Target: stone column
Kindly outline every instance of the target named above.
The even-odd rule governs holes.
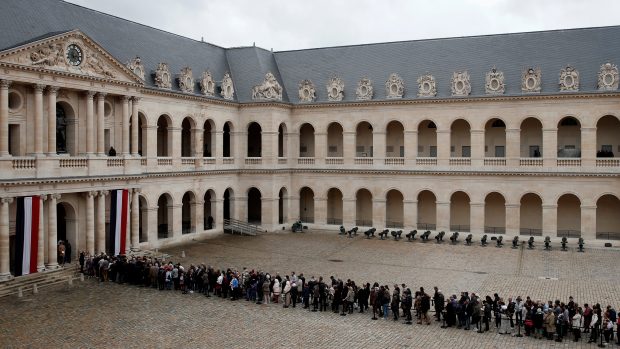
[[[343,198],[343,226],[349,229],[356,225],[355,217],[356,211],[356,198]]]
[[[581,232],[581,236],[586,240],[596,240],[596,209],[597,209],[596,205],[581,205],[581,226],[580,228]]]
[[[90,155],[94,153],[95,149],[94,126],[94,107],[93,98],[96,93],[92,91],[88,91],[85,96],[86,98],[86,154]]]
[[[48,156],[54,156],[57,154],[56,143],[56,111],[57,95],[59,88],[54,86],[49,86],[48,89],[48,139],[47,152]]]
[[[327,198],[325,197],[315,197],[314,200],[314,223],[320,225],[326,225],[327,223]]]
[[[511,236],[520,235],[520,203],[505,203],[506,217],[506,235]]]
[[[43,152],[43,145],[42,147],[43,139],[43,91],[46,86],[38,84],[34,86],[34,138],[34,155],[41,155]]]
[[[196,198],[196,200],[189,205],[191,205],[191,209],[193,213],[192,218],[192,224],[194,228],[193,233],[200,232],[204,232],[204,201]]]
[[[300,200],[299,196],[291,195],[289,193],[288,199],[286,204],[288,205],[288,210],[287,210],[289,214],[288,217],[289,221],[296,221],[300,219],[300,207],[299,200]]]
[[[215,212],[213,217],[214,219],[213,228],[216,229],[223,229],[224,221],[224,200],[213,197],[211,200],[211,208],[212,212]]]
[[[247,212],[247,208],[248,202],[247,197],[235,197],[234,200],[234,219],[236,219],[240,221],[247,222],[248,220]]]
[[[178,236],[182,236],[182,203],[177,204],[169,205],[169,210],[172,210],[172,219],[168,226],[168,238],[171,239]]]
[[[262,131],[261,135],[262,137],[262,147],[261,151],[262,161],[263,165],[268,165],[277,164],[277,156],[278,146],[277,148],[278,141],[277,143],[278,131]]]
[[[12,81],[6,80],[0,80],[0,157],[9,156],[8,138],[9,130],[9,87]]]
[[[48,218],[47,222],[48,226],[48,237],[47,241],[48,251],[48,259],[46,265],[47,269],[53,269],[58,267],[57,254],[58,243],[57,234],[57,201],[61,196],[58,194],[52,194],[48,197],[47,204]]]
[[[261,224],[264,227],[273,231],[278,224],[278,206],[279,198],[274,198],[262,197],[261,200],[262,219]]]
[[[95,237],[95,251],[97,254],[102,252],[106,253],[105,244],[105,196],[109,193],[106,191],[99,191],[97,198],[96,216]]]
[[[405,160],[405,164],[409,166],[415,165],[416,157],[417,159],[418,145],[418,134],[417,130],[405,130],[404,136]],[[414,221],[414,227],[417,222]]]
[[[354,164],[354,159],[356,155],[355,149],[356,143],[356,132],[348,131],[343,131],[343,152],[344,164],[349,165]]]
[[[214,136],[215,138],[215,151],[214,153],[212,149],[212,156],[216,158],[216,164],[222,164],[223,154],[223,132],[218,130],[213,132],[212,137]]]
[[[94,190],[86,193],[85,197],[86,205],[86,239],[86,250],[88,254],[93,255],[95,254],[95,236],[94,201],[94,197],[98,194]]]
[[[436,201],[436,212],[437,216],[436,221],[436,231],[441,231],[450,232],[450,201]]]
[[[139,141],[138,132],[142,131],[139,129],[139,117],[138,106],[140,99],[139,97],[132,97],[132,114],[131,137],[132,141],[131,142],[131,154],[134,156],[138,156],[138,139]],[[143,149],[143,156],[146,156],[146,151],[147,150]]]
[[[10,278],[10,261],[9,238],[9,223],[10,219],[9,214],[9,205],[13,202],[13,198],[3,197],[5,198],[0,198],[0,280],[2,280]]]
[[[485,215],[485,202],[470,202],[470,232],[472,233],[483,234],[485,231],[484,227]]]
[[[315,133],[315,164],[320,165],[325,165],[325,159],[328,154],[328,135],[324,131],[319,133]]]
[[[553,237],[557,236],[557,204],[547,205],[543,204],[542,209],[543,213],[542,220],[543,232],[543,236],[549,236]]]
[[[46,241],[45,233],[44,207],[44,203],[47,198],[47,195],[41,195],[37,198],[40,200],[39,219],[38,238],[37,261],[37,271],[40,272],[45,270],[45,239]]]
[[[483,166],[484,162],[485,152],[485,135],[484,130],[476,129],[470,129],[471,141],[471,166]]]
[[[417,200],[403,200],[404,218],[404,229],[416,229],[417,225],[417,216],[418,218],[417,205],[418,204]]]
[[[384,160],[386,156],[386,131],[377,131],[373,130],[373,158],[378,160],[376,161],[373,160],[375,165],[379,164],[382,165],[384,164]]]
[[[139,244],[139,219],[140,215],[139,204],[139,199],[140,189],[137,188],[133,190],[131,205],[131,247],[136,248]]]
[[[451,129],[437,129],[437,164],[440,166],[448,166],[450,157],[451,135]]]
[[[543,128],[543,164],[544,167],[557,167],[557,128],[553,128],[547,129],[548,128]],[[555,236],[555,230],[554,233]]]
[[[596,133],[596,127],[581,127],[581,154],[582,166],[595,166],[597,146]]]
[[[191,130],[193,135],[194,143],[193,142],[194,147],[192,150],[192,155],[195,159],[194,163],[197,170],[202,169],[204,164],[203,155],[203,146],[204,140],[203,133],[203,129],[199,128],[195,128]]]
[[[130,154],[130,145],[129,147],[130,139],[130,130],[129,107],[129,102],[130,96],[122,96],[122,153],[125,157]],[[132,127],[133,129],[133,124]]]
[[[514,167],[519,166],[520,150],[520,129],[506,129],[506,161],[507,166],[511,166]]]
[[[105,127],[104,123],[105,99],[106,93],[98,93],[97,96],[97,154],[100,156],[104,156],[106,153],[106,149],[104,149],[105,144],[104,141],[104,131]]]
[[[386,198],[372,198],[372,226],[376,226],[379,231],[380,227],[386,227]]]

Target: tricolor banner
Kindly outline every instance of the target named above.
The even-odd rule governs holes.
[[[108,246],[113,254],[114,255],[124,254],[126,250],[126,243],[128,208],[128,190],[124,189],[125,190],[112,190],[111,194],[109,236],[110,241]]]
[[[37,271],[38,241],[39,241],[39,223],[41,203],[41,199],[38,195],[31,197],[21,197],[17,199],[16,214],[15,258],[15,268],[14,272],[15,276],[20,276],[38,272]]]

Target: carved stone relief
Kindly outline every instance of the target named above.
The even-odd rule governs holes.
[[[91,68],[91,71],[98,75],[103,76],[114,79],[115,75],[110,67],[100,55],[93,51],[87,52],[85,68]]]
[[[402,98],[404,94],[404,81],[401,77],[394,73],[392,73],[389,77],[385,84],[386,90],[386,98],[390,99],[397,98]]]
[[[600,66],[600,70],[598,74],[598,89],[602,91],[606,91],[617,90],[619,86],[619,71],[617,66],[608,62]]]
[[[433,97],[437,95],[435,79],[433,75],[428,74],[421,76],[417,79],[418,87],[418,97]]]
[[[340,77],[335,76],[330,78],[326,87],[329,101],[342,101],[344,97],[344,83]]]
[[[145,70],[140,57],[135,57],[126,64],[127,68],[142,79],[143,81],[145,78]]]
[[[559,83],[560,91],[579,91],[579,73],[576,69],[569,65],[560,71]]]
[[[214,81],[210,71],[208,70],[207,70],[203,72],[202,77],[200,82],[201,90],[202,94],[206,96],[212,96],[214,95],[215,87],[215,81]]]
[[[466,71],[461,72],[453,72],[451,80],[451,84],[452,96],[466,96],[471,93],[470,74]]]
[[[273,74],[270,72],[265,75],[265,79],[261,85],[257,85],[252,88],[252,100],[276,100],[281,101],[283,92],[281,86]]]
[[[53,66],[61,66],[66,67],[67,65],[64,55],[64,45],[61,43],[51,43],[48,45],[43,47],[37,48],[31,51],[29,57],[32,65]]]
[[[370,79],[366,78],[362,78],[358,83],[358,85],[356,91],[356,99],[359,100],[371,100],[373,97],[373,93],[374,93],[373,89],[372,82]]]
[[[192,72],[192,69],[189,67],[185,67],[181,69],[181,72],[178,78],[179,87],[183,92],[188,93],[193,93],[194,91],[194,80]]]
[[[155,72],[155,85],[160,88],[170,89],[171,87],[171,78],[169,70],[168,65],[167,63],[159,63],[157,68]]]
[[[522,74],[522,92],[531,93],[536,93],[541,91],[541,81],[542,83],[541,76],[541,71],[539,67],[535,68],[529,68],[524,70]]]
[[[505,94],[504,75],[502,71],[498,71],[494,66],[486,75],[486,80],[485,89],[487,94],[494,95]]]
[[[234,98],[234,88],[232,79],[229,72],[226,72],[222,80],[221,87],[221,96],[225,99],[229,100],[233,100]]]
[[[312,81],[308,80],[304,80],[299,83],[299,89],[298,93],[299,99],[302,102],[313,102],[316,98],[316,91]]]

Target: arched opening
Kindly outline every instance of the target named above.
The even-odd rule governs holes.
[[[279,125],[278,132],[278,157],[286,157],[286,129],[286,125],[283,123]]]
[[[187,117],[183,119],[181,126],[182,127],[181,132],[181,157],[192,157],[194,153],[194,135],[193,131],[194,127],[194,122],[191,118]]]
[[[462,157],[467,158],[471,157],[471,131],[470,124],[466,121],[462,119],[458,119],[452,123],[451,128],[451,145],[450,147],[451,157]]]
[[[196,232],[195,219],[195,196],[193,192],[188,191],[183,195],[182,200],[182,234],[188,234]]]
[[[620,120],[614,116],[608,115],[601,118],[597,123],[597,158],[608,158],[619,157],[620,149]]]
[[[299,145],[300,157],[315,157],[315,134],[314,136],[315,131],[313,126],[307,123],[306,123],[301,126],[300,131],[300,135],[299,139],[300,143]]]
[[[616,196],[607,194],[599,198],[597,202],[596,215],[596,239],[616,240],[620,239],[620,200]]]
[[[372,195],[369,190],[365,189],[359,189],[356,194],[356,225],[361,226],[372,227],[373,222],[372,217],[373,219]]]
[[[287,211],[287,207],[286,203],[288,199],[288,195],[287,190],[286,188],[282,187],[279,192],[278,213],[278,222],[279,224],[283,224],[288,221],[287,217],[288,213]]]
[[[397,190],[393,189],[388,191],[386,195],[386,228],[404,228],[404,198],[401,192]]]
[[[493,118],[486,123],[485,128],[485,157],[498,157],[502,158],[506,156],[505,150],[506,144],[506,126],[503,120],[497,118]]]
[[[139,196],[139,241],[140,243],[148,241],[148,207],[147,202],[144,196]]]
[[[65,262],[68,263],[75,259],[78,254],[77,251],[77,228],[76,211],[68,202],[61,202],[57,204],[57,240],[62,241],[65,245]]]
[[[207,190],[204,195],[203,200],[204,200],[203,207],[203,229],[206,230],[214,229],[216,227],[215,214],[215,207],[216,203],[215,202],[216,196],[214,190]]]
[[[299,209],[300,215],[300,221],[307,223],[314,223],[314,194],[313,190],[308,187],[303,187],[300,191],[300,205]]]
[[[542,123],[536,118],[531,117],[526,119],[521,123],[520,130],[520,157],[527,158],[527,157],[534,158],[538,158],[542,156],[543,148]]]
[[[396,121],[391,121],[386,128],[386,157],[405,157],[404,140],[404,127],[400,122]]]
[[[506,228],[505,230],[506,214],[505,199],[503,195],[496,192],[494,192],[487,195],[485,199],[485,233],[496,234],[505,234]]]
[[[427,190],[423,190],[418,194],[417,201],[418,201],[417,206],[418,215],[417,229],[426,230],[436,230],[436,197],[434,193]]]
[[[260,124],[253,122],[249,124],[247,132],[247,157],[261,157],[262,145],[262,130]]]
[[[215,149],[216,145],[215,128],[214,122],[211,120],[206,120],[203,126],[203,157],[215,157]]]
[[[356,157],[373,157],[373,128],[371,124],[365,121],[358,124],[356,130]]]
[[[579,198],[572,194],[564,194],[558,199],[557,214],[557,237],[581,237],[581,202]]]
[[[557,140],[558,151],[557,158],[581,158],[581,126],[579,121],[573,117],[565,117],[558,123]]]
[[[170,132],[170,120],[165,114],[159,117],[157,124],[157,157],[166,157],[171,156],[171,147],[170,143],[171,139]]]
[[[161,195],[158,199],[158,239],[164,239],[172,236],[173,228],[173,216],[172,197],[166,193]]]
[[[418,157],[437,157],[437,129],[436,124],[432,121],[428,120],[424,120],[419,124],[418,129],[418,152],[417,150]]]
[[[458,192],[453,193],[450,200],[450,231],[466,232],[470,232],[470,197],[465,193],[461,191],[456,191]]]
[[[522,196],[520,203],[520,235],[542,236],[542,200],[537,194],[529,193]]]
[[[147,141],[148,132],[148,128],[147,119],[145,115],[139,112],[138,123],[138,153],[141,157],[146,155],[148,140]],[[130,137],[130,143],[132,138]],[[131,143],[130,146],[131,149]]]
[[[247,198],[247,205],[248,203],[247,212],[247,219],[249,223],[260,225],[262,218],[262,201],[261,203],[262,197],[261,192],[257,188],[253,187],[248,190]]]
[[[327,224],[336,225],[343,225],[343,194],[339,189],[335,188],[330,188],[327,195]]]
[[[77,145],[76,140],[77,136],[75,115],[72,107],[68,103],[62,102],[58,102],[56,105],[56,150],[57,154],[68,154],[72,156],[77,155]]]
[[[343,157],[343,129],[341,125],[337,122],[333,122],[329,124],[327,131],[328,135],[327,134],[328,142],[328,157]]]
[[[231,188],[227,188],[224,193],[223,198],[223,213],[224,219],[228,220],[232,218],[234,213],[234,207],[233,203],[234,199],[234,193],[232,189]]]
[[[223,155],[221,155],[225,158],[229,158],[232,157],[231,135],[232,129],[232,123],[228,122],[226,122],[223,127],[223,133],[222,137],[223,143],[222,147]]]

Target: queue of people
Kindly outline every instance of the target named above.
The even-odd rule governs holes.
[[[156,258],[97,255],[88,257],[82,251],[79,258],[81,270],[88,276],[95,277],[101,282],[109,281],[147,287],[162,290],[176,290],[186,294],[201,294],[207,297],[218,297],[235,301],[243,299],[258,304],[281,304],[285,308],[301,308],[316,312],[333,312],[345,316],[355,312],[372,314],[372,320],[392,318],[394,322],[402,318],[405,324],[412,324],[414,317],[417,324],[432,325],[431,309],[434,309],[434,321],[441,323],[441,328],[454,328],[466,330],[476,330],[480,333],[495,331],[500,334],[521,335],[532,338],[561,341],[569,339],[576,341],[587,338],[589,342],[603,341],[610,344],[615,340],[620,346],[620,319],[615,309],[609,305],[604,308],[599,304],[579,304],[570,296],[566,303],[559,300],[545,302],[527,297],[500,297],[497,293],[483,297],[474,293],[464,292],[446,297],[436,286],[431,296],[421,287],[414,291],[405,284],[381,285],[377,282],[359,284],[349,279],[345,281],[332,276],[326,280],[322,276],[306,278],[303,273],[286,275],[244,268],[240,271],[233,268],[217,269],[204,264],[185,267],[179,263],[167,262]]]

